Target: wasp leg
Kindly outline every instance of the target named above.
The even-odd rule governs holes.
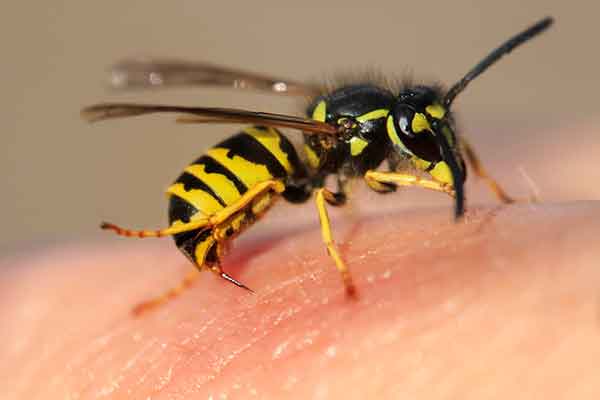
[[[270,190],[272,190],[279,194],[284,192],[285,186],[282,181],[274,180],[269,180],[257,184],[241,196],[241,198],[234,203],[220,211],[210,218],[210,225],[213,226],[218,225],[226,221],[232,216],[249,205],[262,194]]]
[[[171,300],[181,294],[185,290],[190,287],[199,275],[199,270],[195,268],[190,271],[178,285],[170,289],[163,294],[150,300],[138,304],[132,309],[132,314],[137,317],[144,313],[153,309]]]
[[[211,219],[211,225],[215,227],[213,236],[217,242],[217,259],[220,260],[225,254],[229,238],[227,232],[234,234],[240,230],[244,219],[243,212],[248,212],[252,214],[254,218],[259,218],[270,206],[273,200],[268,194],[269,190],[281,195],[285,190],[285,186],[282,181],[274,180],[269,180],[258,184],[246,192],[238,201],[214,215]],[[245,285],[235,279],[222,270],[219,264],[216,263],[210,266],[211,271],[215,273],[225,280],[253,293],[255,292]]]
[[[327,247],[328,253],[333,259],[345,285],[347,295],[353,298],[356,294],[356,291],[350,272],[340,256],[333,238],[331,228],[329,216],[326,207],[326,202],[334,206],[344,205],[346,198],[343,193],[334,193],[324,188],[316,190],[315,202],[317,207],[321,225],[322,236],[323,240]]]
[[[386,182],[375,180],[368,172],[365,175],[365,180],[370,189],[378,193],[384,194],[388,193],[392,193],[396,191],[397,185],[393,183]]]
[[[379,192],[385,192],[389,191],[391,185],[408,186],[416,186],[445,193],[455,198],[455,192],[452,185],[432,180],[424,179],[418,176],[409,174],[404,174],[392,172],[382,172],[369,170],[365,173],[364,178],[368,186],[373,190]]]
[[[154,237],[162,237],[190,231],[209,225],[209,219],[203,218],[188,223],[178,224],[159,230],[134,230],[122,228],[111,223],[103,222],[100,227],[104,230],[113,230],[117,235],[129,237],[137,237],[141,238]]]
[[[173,226],[166,229],[155,231],[136,231],[124,229],[112,224],[103,223],[101,228],[112,230],[123,236],[146,237],[158,237],[191,231],[200,228],[212,229],[212,240],[217,243],[217,262],[224,253],[224,247],[228,240],[223,234],[229,227],[233,227],[233,220],[245,210],[249,210],[256,216],[260,216],[266,209],[265,203],[261,201],[270,190],[281,193],[286,189],[282,181],[270,180],[256,185],[245,193],[234,203],[209,218]],[[180,284],[157,297],[141,303],[134,307],[133,314],[138,316],[178,296],[191,285],[204,265],[198,264],[191,260],[198,267],[184,277]],[[208,267],[222,278],[242,288],[252,291],[252,290],[222,271],[216,263]]]
[[[210,227],[220,224],[245,207],[257,197],[268,190],[273,190],[280,194],[286,189],[282,181],[270,180],[258,184],[246,192],[237,202],[217,213],[210,218],[204,218],[158,230],[135,230],[123,228],[111,223],[103,222],[100,227],[104,230],[112,230],[119,236],[146,238],[149,237],[161,237],[173,235],[194,230],[205,226]]]
[[[483,179],[490,189],[500,201],[507,204],[515,202],[516,200],[509,196],[504,189],[500,186],[496,180],[491,177],[483,167],[479,158],[476,154],[473,148],[467,140],[461,137],[460,139],[462,148],[467,159],[474,172],[479,178]]]

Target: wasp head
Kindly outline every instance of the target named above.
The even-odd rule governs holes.
[[[465,178],[464,162],[458,148],[452,117],[448,109],[443,104],[443,97],[438,89],[426,86],[415,86],[402,90],[387,120],[387,131],[396,151],[400,152],[402,156],[409,157],[416,167],[428,173],[437,181],[445,184],[452,185],[456,193],[456,206],[455,213],[458,218],[463,214],[463,185]]]

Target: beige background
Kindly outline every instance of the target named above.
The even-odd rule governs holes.
[[[224,2],[186,1],[162,2],[107,0],[99,2],[62,1],[4,4],[0,25],[3,51],[0,134],[0,184],[2,192],[0,252],[22,251],[33,243],[60,241],[96,235],[98,222],[104,218],[127,225],[155,227],[164,225],[166,204],[161,192],[183,167],[216,140],[236,131],[230,126],[175,126],[170,118],[152,117],[118,121],[90,126],[79,120],[78,111],[82,106],[100,101],[136,101],[240,107],[277,112],[294,112],[298,109],[293,100],[278,97],[219,90],[179,90],[110,94],[103,85],[105,68],[120,57],[146,55],[169,56],[209,61],[302,80],[329,76],[337,70],[353,71],[372,66],[391,76],[411,72],[418,78],[437,79],[450,85],[494,46],[542,16],[553,15],[558,21],[552,30],[501,62],[470,87],[455,105],[463,126],[492,168],[511,153],[534,178],[544,167],[544,148],[556,139],[557,127],[574,127],[592,124],[598,112],[598,7],[589,2],[535,1],[447,1],[435,6],[426,1],[362,2],[338,1],[308,2]],[[587,142],[597,142],[594,129],[576,135],[572,145],[554,158],[587,150]],[[573,198],[592,197],[592,192],[579,191],[561,195]],[[512,170],[497,172],[500,177],[515,174]],[[596,171],[578,171],[597,178]]]

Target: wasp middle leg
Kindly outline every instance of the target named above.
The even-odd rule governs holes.
[[[325,188],[321,188],[315,191],[315,201],[317,208],[321,225],[322,238],[327,248],[328,253],[333,259],[337,268],[341,275],[348,296],[352,297],[356,297],[356,289],[352,279],[351,275],[347,266],[342,259],[333,238],[330,221],[326,206],[327,203],[333,206],[340,206],[346,203],[346,196],[343,192],[335,193]]]

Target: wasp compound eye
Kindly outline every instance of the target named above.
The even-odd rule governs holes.
[[[412,122],[415,115],[414,110],[409,107],[404,105],[399,105],[396,109],[394,113],[394,119],[396,131],[401,133],[406,136],[410,138],[414,138],[415,134],[412,128]]]

